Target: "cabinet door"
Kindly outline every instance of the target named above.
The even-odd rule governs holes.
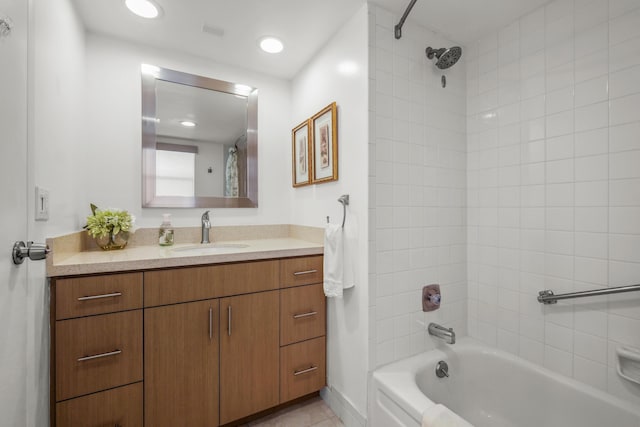
[[[220,315],[220,423],[224,424],[247,416],[277,405],[279,400],[279,291],[271,291],[220,299]]]
[[[144,319],[145,365],[145,423],[146,427],[169,426],[209,427],[218,425],[218,351],[219,347],[218,326],[218,300],[203,301],[145,309]]]

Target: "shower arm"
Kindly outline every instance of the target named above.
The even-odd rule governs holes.
[[[400,39],[402,35],[402,26],[403,26],[406,19],[411,11],[417,0],[410,0],[410,2],[407,8],[401,18],[399,22],[394,28],[394,34],[396,39]]]

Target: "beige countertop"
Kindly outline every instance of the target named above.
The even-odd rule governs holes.
[[[212,228],[213,245],[199,245],[200,228],[190,228],[176,229],[176,244],[168,247],[162,247],[154,243],[157,235],[157,229],[147,229],[136,231],[128,246],[121,250],[103,251],[95,247],[83,232],[46,240],[53,252],[47,258],[47,277],[55,277],[125,271],[129,271],[257,260],[323,254],[322,229],[289,225],[265,226],[227,227]]]

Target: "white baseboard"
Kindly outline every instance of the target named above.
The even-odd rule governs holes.
[[[341,420],[346,427],[366,427],[367,422],[365,417],[357,410],[343,394],[331,386],[327,386],[320,391],[320,395],[325,402],[331,409]]]

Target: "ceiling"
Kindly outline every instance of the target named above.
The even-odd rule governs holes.
[[[349,18],[364,4],[366,0],[155,0],[163,10],[162,16],[155,20],[146,20],[130,13],[122,0],[71,0],[89,31],[143,44],[180,51],[287,79],[291,79]],[[463,45],[507,24],[542,5],[549,0],[418,0],[409,16],[409,20],[414,20],[454,41]],[[286,49],[281,53],[276,55],[261,52],[257,46],[258,39],[266,35],[277,36],[283,40]],[[409,0],[371,0],[401,17],[409,3]],[[208,33],[201,30],[205,24],[209,29]]]

